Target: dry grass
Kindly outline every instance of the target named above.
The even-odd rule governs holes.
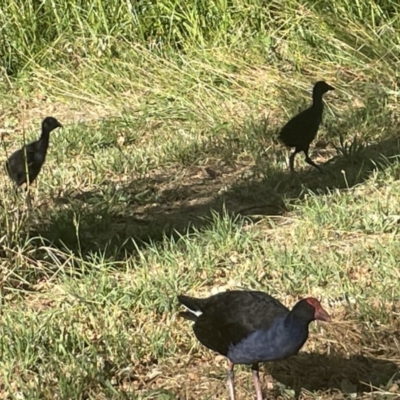
[[[297,30],[295,23],[270,34],[274,47],[269,50],[250,42],[163,53],[148,46],[121,39],[111,43],[124,57],[71,53],[67,62],[58,42],[48,49],[54,63],[49,66],[35,59],[16,79],[4,79],[0,121],[3,148],[0,163],[25,141],[38,137],[41,118],[54,114],[66,127],[53,133],[46,165],[32,189],[35,207],[28,212],[22,193],[15,197],[6,174],[0,176],[0,310],[0,399],[226,399],[225,360],[198,344],[188,322],[177,318],[177,293],[205,296],[225,289],[246,288],[265,290],[289,306],[306,295],[318,296],[335,321],[331,324],[313,324],[308,342],[299,355],[288,360],[263,366],[263,390],[268,399],[371,399],[399,399],[400,290],[398,264],[400,249],[398,242],[400,192],[398,87],[393,77],[397,74],[395,59],[399,60],[395,39],[384,30],[379,37],[371,34],[369,25],[357,25],[350,15],[335,27],[314,11],[292,6],[291,17],[304,24],[312,17],[321,31]],[[327,96],[324,123],[311,157],[324,167],[324,174],[309,168],[299,156],[295,176],[288,173],[287,154],[273,139],[285,120],[309,103],[312,83],[323,78],[337,88],[334,94]],[[254,396],[249,368],[237,367],[237,391],[239,400]]]

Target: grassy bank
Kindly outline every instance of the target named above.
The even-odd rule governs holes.
[[[332,315],[334,324],[314,325],[303,353],[296,358],[264,367],[263,389],[276,398],[288,400],[301,385],[303,399],[377,398],[385,399],[398,397],[399,371],[400,290],[398,264],[400,249],[398,238],[400,193],[398,83],[400,8],[396,2],[296,1],[211,1],[207,7],[195,2],[139,1],[134,4],[95,0],[79,5],[64,0],[56,2],[5,1],[0,11],[1,98],[0,105],[1,162],[25,141],[38,137],[41,118],[52,114],[66,126],[52,134],[47,162],[32,190],[34,209],[27,212],[23,195],[15,195],[6,173],[0,175],[0,312],[0,399],[226,399],[224,360],[198,344],[187,322],[176,319],[178,292],[201,296],[232,288],[253,288],[267,291],[289,306],[305,295],[317,296]],[[287,152],[275,141],[275,135],[288,118],[309,104],[312,84],[323,78],[337,89],[327,95],[324,122],[312,152],[313,159],[324,167],[323,175],[296,157],[297,175],[288,173]],[[248,368],[239,367],[237,375],[238,398],[252,397],[252,383]]]

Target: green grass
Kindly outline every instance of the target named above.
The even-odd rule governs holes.
[[[0,11],[0,91],[1,162],[24,142],[37,137],[41,119],[49,114],[60,120],[65,128],[53,132],[46,164],[32,188],[33,210],[27,210],[23,193],[16,196],[6,174],[0,174],[0,399],[226,399],[225,360],[200,345],[194,337],[190,324],[177,318],[179,292],[203,297],[230,288],[260,289],[270,293],[289,306],[305,295],[317,296],[335,320],[332,324],[313,324],[309,340],[298,357],[264,366],[263,390],[278,399],[291,399],[300,388],[302,399],[392,399],[399,397],[400,288],[398,266],[400,247],[398,239],[400,193],[398,83],[400,8],[396,1],[312,1],[264,2],[255,0],[199,2],[174,0],[123,2],[91,0],[81,4],[65,0],[55,2],[5,1]],[[312,158],[324,167],[324,175],[309,167],[300,156],[296,157],[296,176],[288,172],[287,151],[278,144],[275,135],[288,118],[309,104],[312,84],[323,78],[337,89],[327,95],[323,126],[312,148]],[[237,398],[250,398],[254,395],[248,367],[237,367]]]

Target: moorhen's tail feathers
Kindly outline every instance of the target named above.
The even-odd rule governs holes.
[[[178,315],[179,317],[196,322],[198,317],[198,316],[192,313],[192,312],[187,311],[185,312],[179,312]]]
[[[186,312],[182,312],[178,314],[184,318],[194,321],[196,321],[198,317],[202,314],[202,307],[201,303],[204,302],[204,299],[199,299],[183,295],[178,295],[178,300],[187,310]]]

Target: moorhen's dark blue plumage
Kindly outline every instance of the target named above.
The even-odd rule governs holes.
[[[323,106],[322,95],[328,91],[335,89],[324,81],[319,81],[314,85],[312,99],[313,97],[313,103],[311,107],[301,112],[290,120],[280,131],[279,138],[286,146],[295,148],[289,159],[289,163],[291,172],[294,172],[294,159],[297,153],[303,151],[305,154],[305,161],[319,170],[321,168],[311,160],[308,154],[310,144],[315,138],[322,120]]]
[[[177,300],[188,310],[179,314],[179,315],[194,322],[193,329],[196,336],[202,344],[228,358],[228,381],[231,400],[234,400],[233,368],[235,364],[252,364],[254,383],[257,395],[257,400],[262,400],[261,390],[258,373],[258,363],[284,359],[297,353],[308,338],[308,325],[314,320],[328,321],[332,320],[316,298],[306,298],[301,300],[290,310],[277,300],[264,292],[254,291],[241,291],[233,290],[202,299],[180,295]]]
[[[46,156],[49,143],[49,136],[51,131],[58,127],[62,127],[61,123],[52,117],[46,117],[42,122],[42,132],[40,138],[36,141],[29,143],[13,153],[6,162],[6,168],[10,177],[18,187],[24,184],[32,184],[38,175],[45,161]],[[27,173],[28,171],[28,180],[27,177]]]

